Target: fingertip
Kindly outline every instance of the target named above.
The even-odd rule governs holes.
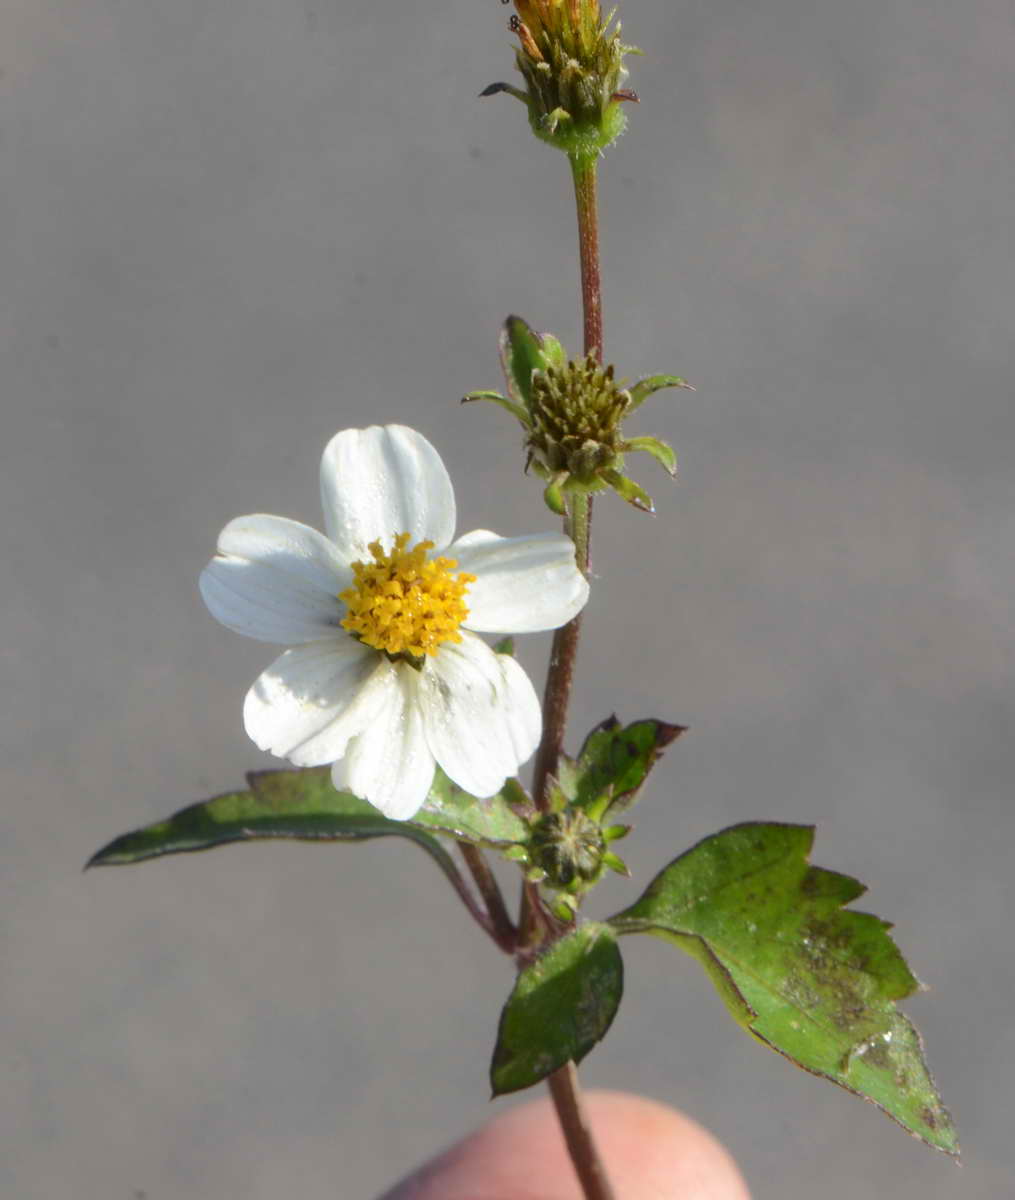
[[[745,1183],[729,1153],[708,1131],[683,1114],[643,1097],[617,1092],[589,1092],[585,1100],[600,1151],[619,1200],[751,1200]],[[384,1195],[383,1200],[581,1200],[582,1195],[549,1099],[541,1098],[504,1111]]]

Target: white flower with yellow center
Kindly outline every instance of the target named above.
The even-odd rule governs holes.
[[[326,536],[301,523],[277,516],[252,515],[232,520],[220,534],[217,554],[200,576],[201,593],[212,614],[227,627],[255,639],[290,646],[254,683],[243,706],[246,730],[257,746],[301,766],[331,765],[335,786],[364,798],[393,819],[408,819],[427,797],[437,763],[458,786],[478,797],[492,796],[535,750],[541,733],[541,708],[529,678],[511,657],[497,654],[474,632],[523,633],[554,629],[577,615],[588,597],[588,585],[576,566],[573,542],[557,533],[508,538],[480,529],[453,540],[456,515],[453,488],[442,460],[426,437],[402,425],[338,432],[324,451],[320,474]]]

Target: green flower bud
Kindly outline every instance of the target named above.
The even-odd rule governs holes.
[[[532,864],[543,871],[548,886],[559,889],[582,890],[582,885],[594,882],[602,872],[606,843],[599,825],[578,808],[543,814],[534,825],[529,850]]]

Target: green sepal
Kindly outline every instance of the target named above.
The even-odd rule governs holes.
[[[798,1065],[873,1102],[910,1132],[949,1154],[959,1154],[955,1131],[924,1061],[919,1034],[894,1003],[918,990],[919,984],[888,934],[889,924],[872,915],[843,908],[866,890],[858,880],[808,864],[814,827],[771,823],[746,823],[708,837],[664,868],[634,905],[609,920],[619,933],[654,933],[690,952],[704,965],[735,1019],[751,1034]]]
[[[524,408],[496,392],[488,390],[481,390],[468,393],[462,399],[462,403],[483,400],[489,401],[499,405],[524,424],[528,424],[528,414]]]
[[[511,314],[505,321],[499,340],[500,357],[509,395],[522,410],[523,416],[518,418],[527,425],[533,371],[545,369],[546,361],[540,336],[520,317]]]
[[[538,106],[530,101],[528,108],[531,129],[539,139],[567,154],[573,161],[586,166],[596,163],[606,149],[618,139],[627,127],[627,114],[622,111],[622,104],[615,101],[607,104],[598,120],[575,120],[570,113],[571,119],[560,123],[558,114],[567,110],[557,109],[558,121],[551,130],[546,121],[546,115],[539,111]]]
[[[627,412],[632,412],[637,408],[651,395],[660,390],[673,387],[694,390],[685,380],[679,377],[667,375],[656,375],[639,381],[629,389],[631,400]]]
[[[666,748],[686,731],[685,727],[647,718],[623,727],[614,715],[590,731],[575,761],[562,755],[557,770],[558,782],[568,801],[583,810],[593,819],[602,822],[608,818],[614,818],[634,804],[649,773]],[[609,841],[624,835],[630,827],[620,826],[622,834],[604,830],[604,836]]]
[[[515,656],[515,645],[514,638],[510,636],[506,636],[495,643],[493,647],[495,653],[511,657]]]
[[[643,451],[653,456],[671,476],[675,476],[677,471],[677,463],[675,451],[666,443],[651,436],[641,436],[626,440],[624,444],[624,452]]]
[[[567,509],[562,490],[562,486],[568,479],[568,473],[564,472],[553,477],[544,489],[543,496],[544,502],[551,511],[560,516],[566,516]]]
[[[566,350],[561,343],[554,335],[544,332],[541,336],[543,357],[547,366],[561,369],[568,361]]]
[[[602,477],[608,485],[614,489],[622,498],[640,510],[654,515],[655,510],[653,502],[643,488],[632,480],[615,470],[607,470],[602,473]]]
[[[249,791],[226,793],[181,809],[171,817],[120,836],[94,854],[85,867],[133,864],[170,854],[195,852],[231,843],[267,839],[293,839],[307,841],[360,841],[392,835],[409,839],[426,851],[457,886],[458,872],[446,850],[434,836],[415,824],[388,819],[365,801],[333,787],[327,767],[298,771],[268,771],[248,774]]]
[[[579,1063],[606,1033],[617,1011],[623,991],[623,965],[613,930],[604,924],[586,923],[565,935],[519,974],[513,990],[502,1011],[490,1075],[494,1097],[527,1088],[541,1081],[569,1061]]]
[[[627,878],[631,878],[631,871],[625,862],[618,855],[608,850],[602,857],[602,865],[615,873]]]

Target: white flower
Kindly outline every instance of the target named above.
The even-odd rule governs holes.
[[[441,458],[424,436],[402,425],[338,432],[324,451],[320,474],[326,536],[301,523],[277,516],[249,515],[230,522],[220,535],[217,554],[201,574],[200,588],[209,610],[225,626],[252,638],[291,646],[261,675],[247,694],[244,709],[245,728],[255,744],[300,766],[331,764],[335,786],[363,797],[393,819],[411,818],[426,798],[437,763],[463,790],[480,797],[492,796],[535,750],[541,733],[541,708],[529,678],[511,657],[497,654],[473,632],[525,633],[557,628],[575,616],[588,598],[588,585],[576,566],[573,542],[555,532],[511,539],[480,529],[453,540],[456,518],[453,488]]]

